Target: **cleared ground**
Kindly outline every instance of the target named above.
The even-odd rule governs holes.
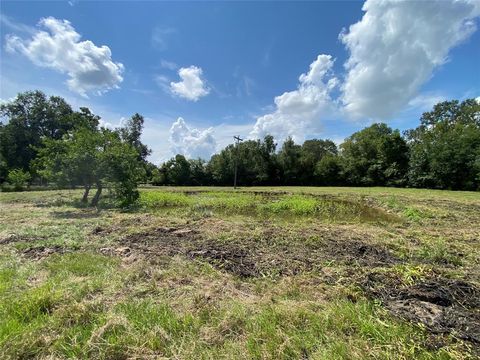
[[[82,208],[78,202],[82,193],[75,191],[50,191],[0,194],[0,358],[33,358],[154,359],[163,358],[192,359],[365,359],[454,359],[477,358],[480,352],[480,193],[378,188],[277,188],[242,188],[234,192],[226,188],[142,188],[140,206],[129,211],[114,210],[107,197],[99,210]]]

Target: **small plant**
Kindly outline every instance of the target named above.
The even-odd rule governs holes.
[[[400,275],[404,284],[408,285],[412,285],[421,279],[425,278],[431,273],[431,269],[424,265],[420,265],[402,264],[394,267],[394,271]]]
[[[433,239],[427,243],[423,245],[420,251],[420,256],[424,259],[426,259],[438,264],[449,264],[457,266],[461,264],[461,259],[456,254],[451,252],[445,239],[442,238],[438,239]]]
[[[421,221],[422,219],[426,217],[424,213],[419,210],[415,208],[409,207],[407,207],[403,212],[404,216],[408,218],[408,219],[412,221],[417,222]]]
[[[10,183],[13,187],[15,191],[20,191],[24,190],[25,185],[30,181],[31,177],[29,173],[24,171],[20,169],[14,169],[9,172],[7,178],[8,183]]]

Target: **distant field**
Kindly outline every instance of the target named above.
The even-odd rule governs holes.
[[[205,187],[160,188],[144,187],[138,206],[128,211],[115,209],[107,195],[98,210],[80,207],[80,191],[41,191],[17,193],[0,193],[0,358],[181,359],[472,359],[480,357],[480,193],[408,189],[370,188],[253,187],[240,189]]]

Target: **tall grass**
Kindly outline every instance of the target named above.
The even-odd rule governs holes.
[[[188,196],[185,193],[175,192],[153,191],[141,192],[140,205],[147,208],[156,208],[169,207],[188,206],[193,204],[192,198]]]
[[[189,194],[179,192],[157,191],[146,191],[141,193],[141,206],[147,209],[186,208],[191,212],[205,213],[210,210],[230,214],[237,214],[257,216],[314,216],[324,220],[339,221],[387,221],[391,220],[382,210],[369,207],[359,201],[347,201],[330,197],[323,197],[307,195],[269,194],[256,194],[252,192],[214,192],[208,191]]]

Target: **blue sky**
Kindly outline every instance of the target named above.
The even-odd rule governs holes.
[[[280,142],[288,135],[299,141],[313,137],[330,138],[337,142],[374,121],[383,121],[402,130],[416,126],[421,113],[442,99],[476,97],[480,96],[480,35],[477,30],[480,2],[470,0],[452,1],[443,0],[423,2],[264,2],[89,2],[25,2],[1,1],[1,70],[0,98],[4,101],[12,98],[20,91],[36,89],[64,97],[75,106],[87,106],[100,115],[107,126],[118,126],[122,120],[139,111],[146,119],[144,140],[153,150],[151,160],[158,163],[178,152],[191,156],[206,157],[230,142],[235,134],[253,138],[272,133]]]

